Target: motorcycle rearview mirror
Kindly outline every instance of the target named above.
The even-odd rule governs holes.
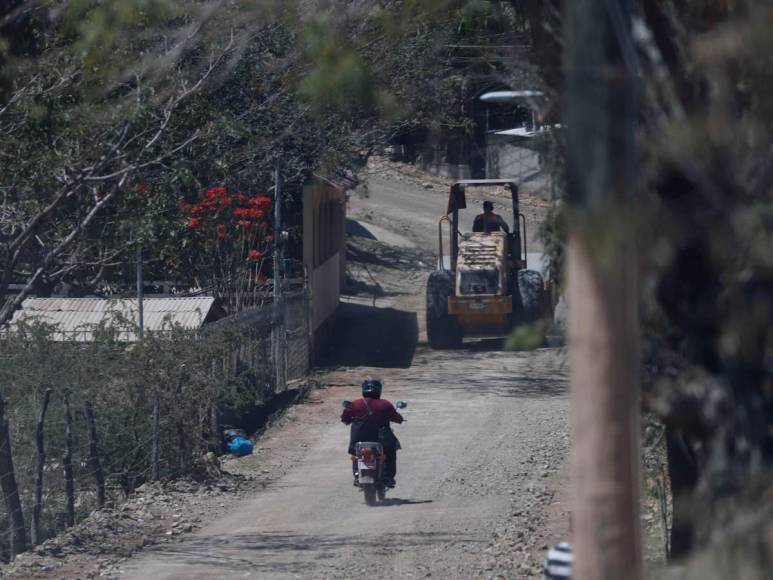
[[[345,401],[342,401],[341,406],[344,408],[348,408],[352,406],[352,402],[347,400],[343,400]]]
[[[407,402],[401,400],[397,400],[395,405],[397,409],[403,409],[407,407],[408,406]]]

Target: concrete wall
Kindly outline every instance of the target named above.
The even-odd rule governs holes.
[[[518,145],[511,137],[494,134],[488,134],[486,140],[486,176],[491,179],[512,177],[521,178],[539,171],[541,167],[539,153],[535,150]]]
[[[305,187],[303,199],[304,265],[307,273],[310,295],[310,307],[312,358],[319,354],[319,346],[331,332],[339,302],[341,287],[345,270],[346,247],[345,242],[346,201],[344,188],[322,179],[317,179],[311,184]]]
[[[340,254],[336,253],[319,267],[315,268],[310,277],[310,285],[313,289],[312,300],[312,309],[311,324],[312,332],[317,331],[325,325],[329,318],[335,314],[339,303],[340,295],[340,286],[338,282],[341,277],[341,263]]]
[[[526,147],[509,136],[505,135],[489,134],[486,138],[486,177],[491,179],[508,178],[514,178],[522,185],[526,185],[532,193],[550,197],[550,182],[549,177],[542,169],[542,162],[537,141],[530,143],[531,147]]]

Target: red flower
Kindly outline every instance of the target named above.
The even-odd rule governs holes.
[[[225,239],[227,236],[227,229],[225,225],[223,224],[219,224],[216,229],[216,234],[219,239]]]
[[[258,250],[250,250],[247,256],[247,260],[251,262],[255,262],[259,261],[262,257],[262,253]]]
[[[272,207],[272,200],[269,196],[261,195],[249,199],[249,204],[253,206],[257,207],[265,211],[269,211]]]
[[[236,222],[237,226],[244,228],[248,228],[252,226],[251,222],[247,220],[239,220]]]
[[[266,214],[264,210],[257,207],[238,207],[233,210],[233,216],[240,218],[249,218],[255,220],[260,220],[264,218]]]
[[[227,192],[226,188],[221,186],[212,187],[201,192],[200,197],[203,197],[204,199],[211,200],[224,196]]]
[[[198,229],[204,224],[205,220],[205,218],[201,217],[192,217],[189,221],[189,227],[192,229]]]
[[[263,284],[266,283],[267,279],[266,276],[261,273],[260,275],[259,273],[258,279],[259,283]]]
[[[140,181],[142,182],[138,182],[135,186],[135,191],[140,194],[144,194],[148,192],[150,188],[149,184],[145,181]]]
[[[258,220],[263,218],[265,216],[265,212],[259,209],[253,208],[235,208],[233,211],[234,216],[244,218],[250,218]]]

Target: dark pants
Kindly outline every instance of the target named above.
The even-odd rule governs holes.
[[[397,450],[393,448],[385,448],[384,450],[386,458],[384,472],[384,476],[386,480],[394,479],[396,475],[397,471],[396,460],[397,454]]]

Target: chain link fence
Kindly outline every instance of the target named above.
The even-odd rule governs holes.
[[[270,302],[258,307],[252,308],[222,319],[205,327],[209,331],[217,331],[225,327],[237,327],[245,338],[234,353],[233,365],[250,368],[255,375],[258,384],[263,385],[266,390],[262,393],[260,402],[266,403],[273,394],[280,394],[305,379],[309,372],[311,352],[310,341],[310,314],[309,293],[305,288],[284,294],[278,302]]]
[[[237,417],[271,401],[275,396],[299,385],[308,374],[310,363],[309,293],[304,289],[286,293],[279,301],[240,312],[194,330],[171,328],[158,332],[146,331],[140,340],[132,321],[118,320],[111,324],[63,333],[55,327],[33,323],[0,333],[0,396],[4,404],[0,424],[0,447],[13,454],[13,463],[0,464],[0,480],[14,484],[2,490],[4,496],[20,498],[20,506],[10,514],[5,501],[0,509],[0,529],[9,529],[10,520],[25,521],[27,538],[35,512],[38,543],[72,525],[104,501],[122,496],[148,480],[196,474],[204,453],[220,448],[223,417]],[[0,558],[7,559],[11,549],[5,539],[0,539]],[[36,498],[43,498],[43,504],[35,508]],[[120,339],[127,336],[136,337],[132,342]]]

